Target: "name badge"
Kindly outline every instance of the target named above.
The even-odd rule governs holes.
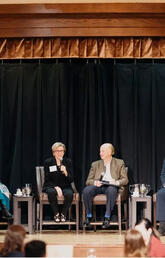
[[[49,169],[50,173],[51,172],[57,171],[57,166],[55,164],[54,166],[50,166]]]

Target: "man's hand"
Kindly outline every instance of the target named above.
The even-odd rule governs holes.
[[[101,187],[102,186],[102,182],[98,180],[96,180],[95,182],[94,180],[94,185],[98,187]]]
[[[115,179],[111,179],[109,182],[109,184],[116,185],[116,180]]]
[[[66,174],[64,175],[67,176],[68,176],[68,173],[65,166],[63,165],[61,165],[61,169],[62,173]]]
[[[109,181],[109,185],[110,184],[114,185],[119,186],[119,181],[114,179],[113,179]]]
[[[59,196],[60,197],[64,196],[63,195],[62,191],[60,187],[57,186],[53,188],[56,189],[58,197]]]

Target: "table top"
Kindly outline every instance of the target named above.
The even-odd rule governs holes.
[[[31,199],[35,198],[34,197],[34,195],[26,196],[21,196],[13,195],[13,198],[16,199],[20,200],[21,201],[25,201]]]
[[[136,200],[142,200],[151,199],[153,197],[149,196],[143,196],[145,197],[139,196],[140,197],[132,196],[131,194],[130,198]]]

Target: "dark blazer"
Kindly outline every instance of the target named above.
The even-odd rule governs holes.
[[[111,163],[110,165],[110,169],[112,178],[118,181],[119,181],[119,187],[121,187],[128,184],[128,180],[127,173],[125,167],[124,161],[120,159],[114,158],[112,157]],[[101,173],[106,171],[106,166],[105,168],[103,160],[99,160],[92,163],[91,167],[86,183],[86,185],[94,185],[94,181],[96,180],[100,180],[101,174]]]
[[[64,165],[65,166],[68,173],[68,176],[66,176],[60,171],[60,167],[57,167],[56,159],[53,157],[46,159],[44,163],[45,179],[45,181],[43,187],[43,191],[45,191],[49,188],[55,188],[53,187],[58,186],[62,189],[69,187],[71,187],[71,182],[73,182],[72,164],[71,160],[67,158],[63,158],[62,165]],[[51,168],[52,166],[56,166],[56,171],[52,171],[51,173]]]

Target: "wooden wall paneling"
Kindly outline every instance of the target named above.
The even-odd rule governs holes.
[[[40,13],[49,14],[54,13],[58,14],[81,13],[89,13],[87,14],[95,13],[99,13],[97,14],[104,13],[164,13],[165,11],[165,3],[135,3],[131,2],[133,3],[80,3],[50,4],[1,4],[0,7],[0,14],[26,14],[24,13],[31,14],[35,14]]]
[[[0,5],[0,38],[21,37],[66,37],[91,37],[122,36],[165,36],[165,31],[164,27],[165,21],[165,4],[141,3],[126,3],[124,4],[114,3],[102,4],[40,4]]]

